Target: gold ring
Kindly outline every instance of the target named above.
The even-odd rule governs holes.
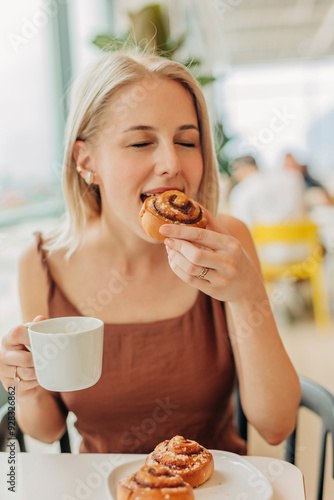
[[[15,369],[14,378],[13,376],[14,380],[14,381],[19,382],[21,382],[22,379],[19,377],[17,372],[18,368],[16,365]]]
[[[209,268],[205,267],[203,267],[203,268],[199,275],[195,276],[199,279],[204,279],[204,278],[207,274],[209,272]]]

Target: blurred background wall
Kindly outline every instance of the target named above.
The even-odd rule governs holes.
[[[211,74],[216,80],[205,87],[213,123],[220,121],[229,140],[223,152],[229,158],[253,154],[264,169],[278,168],[286,151],[292,151],[300,162],[308,164],[311,172],[334,190],[334,145],[332,140],[334,121],[334,31],[334,3],[330,0],[213,0],[205,2],[198,0],[166,0],[160,2],[172,40],[184,35],[184,41],[173,57],[181,61],[197,59],[201,63],[194,67],[195,74]],[[0,58],[1,87],[0,106],[2,118],[0,140],[0,205],[1,211],[0,222],[4,223],[40,211],[26,205],[43,203],[44,214],[61,211],[61,197],[59,185],[62,157],[62,142],[66,110],[66,91],[70,82],[79,70],[99,55],[100,50],[92,41],[100,34],[123,36],[130,28],[129,12],[137,12],[152,2],[140,0],[17,0],[2,6]]]

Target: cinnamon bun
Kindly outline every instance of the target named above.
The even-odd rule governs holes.
[[[207,223],[205,215],[202,209],[198,203],[192,199],[187,197],[184,193],[176,190],[170,190],[157,195],[150,196],[145,200],[142,208],[139,214],[140,219],[144,229],[147,234],[156,239],[163,241],[165,238],[159,231],[160,226],[167,223],[182,224],[195,227],[205,228]]]
[[[144,466],[137,472],[123,479],[118,483],[117,496],[117,500],[179,500],[194,500],[194,495],[191,486],[184,481],[181,477],[174,474],[168,468],[160,466]]]
[[[157,445],[153,452],[147,458],[145,463],[149,466],[160,465],[167,467],[174,473],[182,477],[182,479],[188,483],[193,487],[199,486],[209,479],[212,475],[214,470],[214,463],[212,454],[206,449],[195,441],[189,440],[181,436],[174,436],[171,440],[167,440]]]

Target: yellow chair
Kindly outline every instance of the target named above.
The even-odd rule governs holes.
[[[323,247],[320,240],[317,227],[311,220],[291,221],[275,225],[255,224],[252,229],[252,234],[255,244],[258,249],[264,279],[268,282],[276,280],[294,280],[309,279],[311,285],[315,320],[318,326],[322,328],[330,326],[331,321],[328,297],[324,275],[323,260]],[[305,245],[305,257],[299,260],[286,263],[274,263],[266,261],[262,251],[265,245],[273,245],[271,244],[297,245],[301,244]]]

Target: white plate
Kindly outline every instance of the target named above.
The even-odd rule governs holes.
[[[195,500],[204,500],[210,498],[232,500],[269,500],[273,494],[273,490],[271,485],[267,478],[253,465],[238,455],[233,453],[214,450],[212,452],[215,464],[215,469],[211,478],[205,483],[198,488],[194,489]],[[110,499],[117,500],[117,487],[119,480],[139,470],[144,464],[146,458],[141,458],[136,460],[125,463],[115,468],[110,474],[107,479],[107,488]]]

